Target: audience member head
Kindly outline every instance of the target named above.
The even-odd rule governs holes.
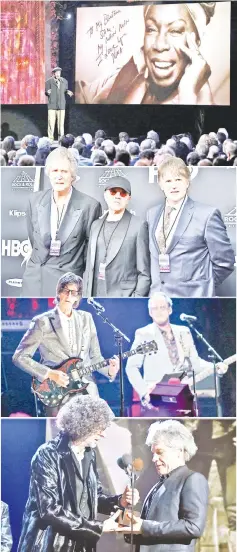
[[[228,139],[229,135],[227,130],[224,128],[219,128],[217,132],[217,134],[220,133],[225,135],[225,139]]]
[[[154,164],[153,163],[154,158],[155,154],[154,150],[148,149],[142,151],[139,156],[140,159],[144,159],[144,158],[148,160],[150,165]]]
[[[74,141],[75,142],[82,142],[85,146],[86,144],[86,142],[84,136],[80,135],[76,137]]]
[[[14,150],[15,148],[15,141],[13,137],[12,136],[8,136],[4,138],[2,145],[2,149],[4,149],[7,153],[11,150]]]
[[[0,153],[0,166],[6,166],[7,164],[4,156]]]
[[[198,144],[205,145],[209,147],[210,147],[210,139],[209,134],[204,134],[202,135],[201,135],[199,139]]]
[[[198,162],[198,166],[212,166],[212,161],[210,159],[204,158],[206,159],[202,159]]]
[[[14,162],[16,155],[16,150],[10,150],[8,153],[8,165],[10,166],[14,164]]]
[[[165,161],[174,157],[174,154],[164,153],[159,150],[155,155],[153,162],[153,166],[154,165],[158,167]]]
[[[117,146],[117,151],[126,151],[127,149],[127,142],[125,141],[120,141]]]
[[[122,162],[125,166],[129,166],[130,164],[130,154],[125,150],[120,150],[116,152],[116,156],[115,161],[117,165],[117,162]]]
[[[86,145],[90,146],[91,144],[92,146],[93,139],[91,134],[89,133],[83,133],[82,137],[84,138]]]
[[[116,149],[114,145],[106,145],[103,150],[107,157],[110,162],[113,162],[116,156]]]
[[[76,149],[77,149],[79,155],[83,157],[85,157],[87,153],[85,144],[81,141],[75,141],[71,149],[75,148]]]
[[[212,160],[218,156],[220,152],[219,146],[215,145],[211,145],[209,149],[208,155],[208,159]]]
[[[203,142],[204,143],[201,143],[199,142],[196,147],[196,151],[198,154],[200,158],[200,160],[203,159],[207,158],[207,157],[209,150],[209,145]]]
[[[94,145],[94,149],[101,149],[102,143],[104,142],[104,138],[102,137],[98,137],[95,141]]]
[[[106,139],[105,141],[104,139],[101,145],[101,149],[103,149],[108,146],[115,146],[114,142],[110,139]]]
[[[35,164],[35,160],[34,156],[28,155],[22,155],[19,160],[18,165],[19,166],[34,166]]]
[[[230,141],[229,139],[225,141],[223,145],[223,150],[227,157],[227,159],[228,161],[235,157],[237,154],[237,144],[231,140]]]
[[[219,132],[218,130],[217,134],[217,138],[219,143],[222,145],[227,138],[225,134],[223,132]]]
[[[73,135],[69,133],[67,134],[66,135],[66,136],[68,139],[70,143],[70,146],[68,147],[72,147],[73,143],[74,143],[75,139],[74,135]]]
[[[213,162],[213,166],[227,166],[228,164],[226,157],[224,155],[220,155],[214,159]]]
[[[197,152],[195,151],[191,151],[187,156],[187,157],[186,161],[187,165],[196,166],[200,160],[200,158]]]
[[[95,142],[98,138],[102,138],[103,140],[106,139],[106,132],[103,130],[100,129],[96,131],[95,134]]]
[[[193,142],[191,136],[186,135],[184,136],[180,139],[180,142],[185,144],[188,148],[189,151],[191,151],[193,147]]]
[[[187,156],[190,151],[189,147],[184,142],[180,141],[176,143],[175,153],[177,157],[181,158],[182,160],[186,162],[186,160]]]
[[[147,150],[145,149],[150,149],[155,150],[156,148],[156,142],[154,140],[146,138],[146,139],[141,142],[140,147],[140,151]]]
[[[37,150],[37,145],[38,139],[33,135],[29,134],[24,137],[24,142],[27,154],[30,155],[35,155],[35,154]]]
[[[156,145],[156,148],[160,147],[159,146],[159,144],[160,140],[159,135],[156,131],[152,130],[151,130],[147,132],[147,139],[150,139],[154,141]]]
[[[93,166],[105,166],[108,164],[108,160],[106,155],[104,151],[105,150],[96,150],[95,155],[92,156],[91,159]]]
[[[131,159],[132,159],[139,156],[140,150],[138,143],[134,142],[129,142],[126,149],[130,155]]]
[[[137,167],[144,167],[151,166],[153,164],[150,160],[145,157],[143,158],[141,158],[136,161],[134,166]]]
[[[5,149],[0,149],[0,155],[1,155],[5,158],[6,164],[7,166],[8,162],[8,154]]]
[[[70,138],[66,135],[65,135],[61,137],[59,141],[59,145],[63,147],[67,148],[71,147],[72,144]]]
[[[49,138],[47,137],[40,137],[37,146],[38,150],[43,150],[50,151],[51,147],[51,142]]]
[[[127,132],[120,132],[119,135],[119,142],[121,142],[125,141],[127,144],[129,141],[129,136]]]

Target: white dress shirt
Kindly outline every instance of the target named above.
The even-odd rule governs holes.
[[[71,351],[72,356],[76,355],[77,351],[76,330],[76,324],[74,311],[72,309],[72,313],[70,317],[66,316],[61,310],[58,306],[58,311],[62,328],[65,337],[69,345],[69,347]]]
[[[70,441],[69,444],[69,446],[76,457],[80,467],[80,473],[83,478],[83,470],[82,461],[84,457],[85,449],[80,449],[79,446],[74,444]]]
[[[53,241],[54,239],[55,241],[57,232],[60,227],[62,223],[64,217],[72,194],[72,186],[71,189],[66,198],[61,212],[59,212],[57,205],[54,198],[53,194],[52,193],[51,208],[51,214],[50,218],[51,224],[51,237]],[[59,228],[58,227],[58,218],[60,221]]]
[[[169,233],[168,237],[166,240],[166,249],[168,248],[174,235],[180,218],[185,204],[188,196],[186,195],[185,199],[182,198],[178,203],[174,205],[170,205],[168,201],[166,201],[166,207],[168,206],[173,208],[173,210],[170,215],[170,222],[168,231]],[[163,226],[164,213],[164,209],[158,222],[157,228],[155,233],[156,239],[158,242],[158,237]],[[170,228],[172,228],[170,232],[169,231]]]

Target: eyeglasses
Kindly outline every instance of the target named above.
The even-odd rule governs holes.
[[[65,293],[68,297],[70,294],[74,297],[76,297],[80,295],[80,292],[75,290],[72,290],[65,288],[63,289],[63,293]]]
[[[118,193],[119,193],[121,197],[127,197],[125,196],[130,195],[126,191],[120,188],[111,188],[113,189],[109,189],[110,194],[114,196],[115,195]]]

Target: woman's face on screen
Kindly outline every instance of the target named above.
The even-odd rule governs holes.
[[[156,85],[163,88],[169,87],[174,88],[178,84],[182,77],[188,62],[187,58],[179,48],[179,45],[187,45],[186,37],[188,33],[195,32],[197,37],[197,31],[190,15],[184,5],[154,5],[150,7],[145,18],[145,26],[144,49],[145,61],[149,72],[149,76]]]

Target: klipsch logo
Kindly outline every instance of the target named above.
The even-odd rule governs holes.
[[[232,227],[236,226],[236,207],[234,207],[230,212],[224,215],[224,221],[227,226]]]
[[[13,287],[22,287],[22,279],[12,278],[14,279],[10,279],[6,280],[6,284]]]
[[[10,211],[9,209],[9,216],[17,217],[17,218],[21,217],[25,217],[26,216],[26,212],[24,211],[19,211],[15,209],[11,209]]]
[[[22,171],[12,182],[12,189],[14,190],[23,189],[33,191],[34,187],[34,179],[33,179],[24,171]]]

